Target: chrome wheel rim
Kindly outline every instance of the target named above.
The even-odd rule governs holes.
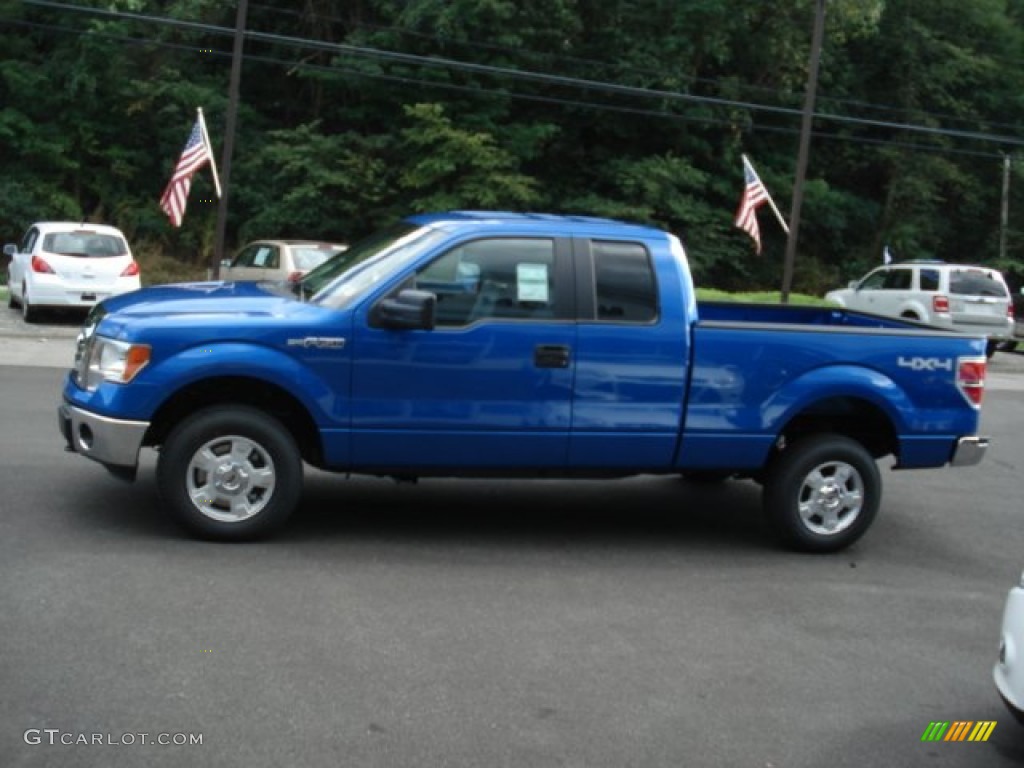
[[[188,495],[196,509],[209,518],[222,522],[240,522],[259,514],[271,500],[276,483],[274,464],[269,454],[261,445],[246,437],[231,435],[216,438],[207,442],[195,452],[188,466],[186,483]]]
[[[797,500],[800,518],[807,530],[820,535],[835,535],[849,528],[859,517],[865,502],[865,485],[861,475],[854,466],[842,461],[833,461],[820,464],[808,473],[801,486]]]

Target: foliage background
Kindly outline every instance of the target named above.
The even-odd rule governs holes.
[[[249,8],[228,221],[228,249],[250,238],[277,236],[351,240],[411,210],[493,208],[605,215],[653,223],[684,237],[699,284],[734,290],[779,287],[785,237],[767,207],[759,212],[765,252],[755,257],[748,237],[731,224],[742,186],[741,152],[749,154],[784,215],[789,208],[814,9],[814,0],[416,0],[253,0]],[[879,262],[886,243],[899,258],[938,258],[993,264],[1019,285],[1024,276],[1024,194],[1016,154],[1024,141],[1024,0],[830,0],[794,287],[814,295],[843,283]],[[66,218],[111,222],[125,230],[152,274],[206,266],[212,258],[217,208],[208,171],[196,176],[183,228],[171,229],[157,202],[200,105],[221,158],[236,4],[219,0],[0,1],[0,239],[15,241],[32,220]],[[1005,256],[1000,257],[1003,161],[1012,161]]]

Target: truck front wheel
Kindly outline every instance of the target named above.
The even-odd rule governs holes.
[[[294,438],[277,420],[256,409],[242,406],[217,406],[198,411],[175,427],[164,442],[157,465],[157,483],[163,505],[190,532],[203,538],[240,541],[265,536],[283,525],[297,505],[302,491],[302,459]]]
[[[776,457],[768,470],[763,495],[764,510],[770,527],[783,543],[800,551],[821,553],[838,551],[852,544],[866,532],[876,516],[881,497],[881,480],[876,462],[860,443],[846,437],[834,435],[818,435],[800,440]]]

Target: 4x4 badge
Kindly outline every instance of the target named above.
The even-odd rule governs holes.
[[[900,356],[897,361],[899,367],[909,368],[914,371],[933,371],[940,370],[953,371],[953,360],[949,358],[944,359],[932,357],[906,357]]]

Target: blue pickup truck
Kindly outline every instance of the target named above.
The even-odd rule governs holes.
[[[677,237],[657,229],[591,217],[465,211],[411,216],[338,254],[297,284],[209,282],[159,286],[108,299],[95,307],[86,320],[59,408],[59,423],[67,447],[133,480],[143,446],[159,449],[156,477],[161,504],[194,535],[228,541],[263,536],[281,527],[301,499],[304,464],[331,471],[411,478],[435,476],[618,477],[639,474],[675,474],[698,479],[751,478],[762,484],[765,516],[782,543],[804,551],[837,551],[860,538],[874,520],[882,498],[878,460],[890,455],[899,469],[976,464],[989,443],[977,434],[986,368],[985,340],[837,308],[702,303],[698,309],[684,248]]]

